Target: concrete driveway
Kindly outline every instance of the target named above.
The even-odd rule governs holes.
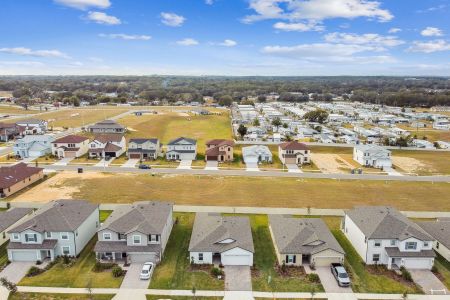
[[[131,159],[127,160],[123,165],[120,166],[125,168],[127,167],[132,168],[134,168],[139,161],[139,159]]]
[[[67,164],[75,158],[65,157],[67,158],[63,158],[58,161],[54,163],[54,165],[59,166],[64,166],[69,165]]]
[[[259,171],[259,168],[257,163],[246,163],[246,171]]]
[[[179,166],[178,165],[177,169],[191,169],[192,160],[181,160]]]
[[[224,266],[225,278],[225,291],[251,291],[252,289],[251,275],[249,266]]]
[[[293,164],[286,164],[286,166],[288,170],[288,172],[295,173],[303,173],[302,170],[299,169],[297,165]]]
[[[127,289],[147,289],[150,283],[151,277],[150,280],[141,280],[139,277],[141,271],[143,266],[143,263],[132,263],[129,267],[125,268],[127,272],[123,280],[120,288]],[[152,274],[153,276],[153,272],[152,270]]]
[[[429,270],[424,270],[410,269],[408,270],[411,274],[413,281],[421,287],[426,294],[435,294],[437,295],[448,294],[449,292],[441,281]]]
[[[218,162],[216,161],[206,161],[206,165],[204,169],[207,170],[218,170]]]
[[[26,274],[30,268],[34,265],[34,262],[12,262],[1,272],[0,273],[0,278],[5,277],[10,281],[17,284]]]
[[[400,173],[392,168],[384,168],[383,171],[387,172],[388,175],[393,176],[402,176],[404,175]]]
[[[336,280],[331,272],[330,267],[316,267],[316,268],[313,272],[319,275],[320,280],[324,288],[325,292],[330,293],[350,293],[352,292],[351,288],[347,287],[341,287],[338,285]]]
[[[102,160],[93,166],[98,167],[107,167],[112,163],[115,158],[111,158],[108,160],[102,159]]]

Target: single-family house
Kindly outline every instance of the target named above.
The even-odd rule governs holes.
[[[0,197],[7,197],[17,192],[39,180],[43,178],[43,168],[31,167],[22,162],[11,166],[0,167]]]
[[[122,134],[126,132],[126,127],[120,124],[119,124],[113,120],[104,120],[88,127],[88,132],[99,134],[106,133],[110,134],[113,133],[118,134]]]
[[[411,143],[414,147],[426,149],[435,149],[435,147],[433,143],[427,140],[415,139],[413,139]]]
[[[212,213],[197,213],[195,219],[189,246],[189,255],[192,263],[199,264],[221,264],[225,266],[230,265],[236,265],[253,266],[253,258],[254,248],[249,218],[248,217],[228,216]]]
[[[7,247],[8,257],[9,261],[27,261],[31,262],[42,261],[49,258],[52,262],[57,256],[70,256],[74,257],[78,255],[95,234],[99,226],[99,210],[97,205],[81,200],[57,200],[48,203],[36,211],[24,222],[8,231],[10,238],[10,242]]]
[[[359,207],[346,211],[341,227],[345,235],[366,264],[370,265],[377,264],[386,265],[388,269],[395,269],[403,267],[411,269],[431,269],[434,263],[435,254],[432,248],[434,240],[431,236],[418,225],[410,220],[394,208],[385,206],[367,206],[365,207]]]
[[[161,145],[159,139],[155,138],[134,138],[129,140],[127,153],[129,159],[137,159],[142,160],[157,159],[161,152]]]
[[[246,164],[251,163],[259,163],[263,162],[270,163],[272,162],[272,154],[268,147],[263,145],[252,145],[254,146],[242,147],[242,151],[243,159]]]
[[[119,157],[125,152],[126,146],[126,141],[124,135],[120,134],[100,134],[95,136],[93,140],[89,144],[89,148],[88,153],[89,157],[94,158]]]
[[[141,263],[149,261],[156,263],[161,260],[171,232],[173,224],[173,207],[172,203],[151,201],[141,201],[133,204],[122,206],[113,211],[113,212],[101,226],[98,232],[98,240],[94,249],[97,259],[103,261],[113,261],[136,262]]]
[[[363,166],[369,166],[377,168],[388,168],[392,167],[391,152],[384,147],[372,144],[368,145],[356,145],[353,150],[353,159]]]
[[[64,157],[73,158],[77,158],[82,156],[88,152],[89,148],[89,138],[83,136],[73,135],[70,135],[63,137],[53,141],[52,146],[52,154],[59,158],[66,158]]]
[[[0,123],[0,141],[3,142],[7,142],[14,139],[15,138],[22,135],[24,131],[24,127],[19,126],[16,124]]]
[[[0,211],[0,246],[4,244],[5,242],[9,240],[9,236],[8,231],[15,226],[26,220],[29,215],[34,211],[30,208],[12,208],[6,211]]]
[[[428,221],[418,222],[418,225],[424,230],[435,240],[433,243],[433,249],[448,261],[450,262],[450,218],[443,218],[441,219],[437,219],[437,221]]]
[[[27,135],[22,138],[16,140],[14,144],[13,149],[14,155],[21,158],[21,159],[31,157],[39,157],[51,153],[52,144],[54,137],[47,135]]]
[[[166,159],[169,160],[195,160],[197,153],[197,141],[193,139],[182,137],[177,138],[171,141],[167,144]]]
[[[331,263],[343,263],[345,253],[322,219],[314,218],[296,218],[291,216],[281,215],[269,215],[269,228],[274,245],[277,258],[279,265],[300,265],[304,264],[318,266],[330,266]]]
[[[206,142],[205,159],[206,161],[229,162],[234,160],[233,154],[234,142],[231,140],[219,139],[215,139]]]
[[[289,164],[301,165],[310,163],[310,151],[308,147],[304,143],[300,143],[296,141],[289,141],[291,142],[286,142],[279,144],[278,149],[278,155],[282,163],[286,165]]]
[[[22,127],[24,132],[23,134],[26,135],[43,134],[47,131],[48,127],[48,122],[44,120],[38,119],[27,119],[25,120],[21,120],[16,122],[16,126],[17,125]]]

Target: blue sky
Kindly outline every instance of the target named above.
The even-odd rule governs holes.
[[[391,0],[387,1],[357,0],[0,0],[0,75],[17,75],[21,74],[44,75],[140,75],[163,74],[186,75],[420,75],[450,75],[450,0]]]

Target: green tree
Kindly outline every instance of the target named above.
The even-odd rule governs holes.
[[[253,121],[253,126],[260,126],[260,124],[259,119],[255,118]]]
[[[246,127],[242,124],[240,124],[238,128],[238,130],[237,130],[241,137],[244,137],[246,135],[247,131],[247,127]]]
[[[274,126],[278,127],[282,125],[282,123],[280,119],[280,118],[277,117],[273,119],[272,124]]]
[[[232,102],[233,102],[233,98],[229,95],[225,95],[221,97],[220,96],[218,103],[219,105],[224,106],[231,106]]]
[[[309,121],[310,122],[317,122],[322,124],[328,117],[328,112],[325,112],[327,111],[321,109],[317,109],[317,110],[306,113],[303,117],[305,119]]]

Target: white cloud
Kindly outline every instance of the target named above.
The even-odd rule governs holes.
[[[174,27],[178,27],[182,25],[186,20],[186,18],[180,15],[173,13],[162,12],[160,15],[162,19],[162,23],[168,26]]]
[[[318,24],[314,22],[302,23],[301,22],[293,23],[278,22],[273,25],[274,29],[278,29],[284,31],[296,31],[300,32],[311,31],[322,31],[325,29],[324,26]]]
[[[177,41],[176,43],[179,45],[186,46],[192,46],[197,45],[200,43],[196,40],[191,38],[185,38],[185,39]]]
[[[222,43],[219,43],[220,46],[231,47],[233,47],[237,45],[237,42],[233,40],[229,39],[225,39]]]
[[[122,23],[120,19],[114,16],[107,15],[106,13],[100,12],[89,12],[86,18],[89,20],[99,24],[114,25],[118,25]]]
[[[390,28],[388,31],[388,33],[392,33],[390,34],[401,32],[402,30],[403,29],[392,27],[394,28]]]
[[[117,34],[99,34],[100,37],[108,38],[113,39],[132,40],[150,40],[151,38],[151,36],[147,35],[132,35],[119,33]]]
[[[84,10],[88,8],[93,7],[101,9],[105,9],[109,7],[110,7],[111,4],[109,0],[54,0],[54,2],[62,5],[78,9]]]
[[[61,58],[68,59],[71,57],[66,54],[58,50],[33,50],[28,48],[22,47],[17,47],[13,48],[0,48],[0,52],[24,56],[44,57],[53,58]]]
[[[36,67],[40,67],[45,66],[45,64],[41,62],[33,61],[0,61],[0,65],[9,66],[19,66]]]
[[[365,17],[383,22],[391,20],[393,16],[388,10],[380,8],[380,2],[368,0],[330,0],[326,1],[320,0],[250,0],[250,8],[254,10],[257,14],[246,16],[242,22],[249,23],[260,20],[272,19],[299,20],[313,20],[318,21],[335,18],[342,18],[351,19],[359,17]]]
[[[339,33],[335,32],[327,34],[324,38],[327,42],[338,43],[350,44],[363,45],[370,45],[380,47],[392,47],[400,45],[406,43],[395,36],[385,36],[373,33],[361,34],[362,35],[347,33]]]
[[[432,41],[423,42],[419,41],[415,41],[412,46],[408,48],[409,53],[410,52],[418,52],[429,53],[445,51],[450,51],[450,43],[444,40],[434,40]]]
[[[421,35],[424,36],[430,37],[435,36],[442,36],[443,34],[442,30],[438,28],[434,27],[427,27],[421,31]]]
[[[213,5],[214,4],[214,0],[205,0],[205,3],[208,5]]]

